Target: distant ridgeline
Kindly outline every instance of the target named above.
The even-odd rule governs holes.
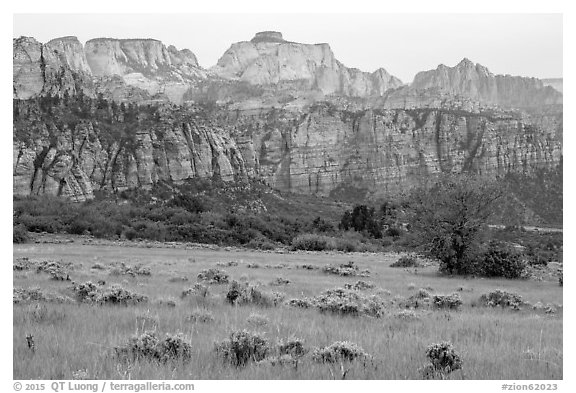
[[[83,45],[74,37],[57,38],[45,44],[24,36],[13,40],[13,79],[14,113],[13,159],[14,195],[61,195],[77,201],[91,199],[98,190],[114,192],[141,187],[148,188],[159,181],[178,183],[190,177],[245,182],[252,178],[280,191],[343,198],[357,198],[406,190],[429,176],[446,172],[464,172],[504,178],[521,206],[545,221],[561,221],[562,191],[561,176],[549,176],[562,170],[562,81],[494,75],[485,67],[465,59],[453,67],[443,66],[417,74],[413,83],[408,86],[382,68],[371,73],[348,67],[338,61],[328,44],[303,44],[287,41],[277,32],[260,32],[251,40],[232,44],[213,68],[203,69],[190,49],[179,50],[153,39],[93,39]]]

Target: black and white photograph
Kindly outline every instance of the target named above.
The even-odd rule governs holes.
[[[377,380],[368,390],[385,389],[387,381],[418,381],[418,389],[439,391],[454,381],[495,381],[486,391],[523,390],[561,390],[564,375],[563,198],[563,108],[564,14],[560,12],[427,12],[393,13],[384,7],[343,12],[217,12],[181,12],[159,5],[158,12],[33,12],[13,12],[12,151],[12,212],[12,293],[12,336],[9,391],[208,390],[196,381],[328,380]]]

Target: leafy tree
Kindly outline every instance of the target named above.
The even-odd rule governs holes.
[[[452,274],[466,274],[475,273],[475,263],[480,235],[493,211],[494,205],[503,195],[502,189],[495,182],[476,176],[462,175],[445,175],[432,185],[419,187],[412,192],[409,200],[411,213],[409,217],[411,228],[416,232],[421,246],[432,256],[440,260],[440,271]]]
[[[340,223],[339,228],[346,230],[352,229],[358,232],[365,232],[376,238],[381,238],[382,236],[380,224],[376,217],[374,208],[370,208],[364,205],[356,205],[352,211],[346,211],[343,216]]]

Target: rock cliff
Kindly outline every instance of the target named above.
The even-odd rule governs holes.
[[[14,144],[14,193],[19,194],[47,194],[66,195],[78,200],[92,197],[93,190],[103,189],[114,190],[148,186],[159,180],[179,181],[191,177],[218,177],[227,180],[255,177],[282,191],[328,195],[342,187],[393,192],[411,187],[430,175],[453,171],[466,171],[494,176],[512,173],[532,174],[537,168],[552,168],[562,160],[562,120],[556,115],[543,115],[536,120],[456,111],[423,109],[415,110],[369,110],[353,112],[338,109],[328,104],[320,104],[302,114],[277,110],[246,114],[234,112],[207,113],[190,108],[183,112],[159,109],[155,114],[138,113],[133,120],[125,119],[114,128],[107,128],[100,112],[95,112],[86,120],[67,124],[62,122],[63,115],[48,115],[39,107],[22,102],[18,111]]]
[[[304,44],[286,41],[279,32],[260,32],[250,41],[239,42],[234,44],[226,51],[212,70],[216,74],[223,78],[243,81],[257,85],[274,85],[280,82],[293,81],[306,81],[308,88],[320,90],[323,94],[339,94],[356,97],[365,97],[373,95],[382,95],[386,90],[403,85],[401,81],[384,70],[380,69],[371,74],[360,70],[346,67],[336,59],[329,45],[325,43],[317,44]]]
[[[91,72],[87,66],[80,42],[74,37],[67,37],[50,41],[48,44],[42,44],[30,37],[21,37],[13,40],[13,97],[20,99],[26,99],[41,95],[56,95],[61,96],[66,93],[73,95],[80,91],[88,92],[92,91],[91,80],[87,75]]]
[[[430,89],[436,89],[454,95],[460,95],[484,103],[497,105],[505,107],[514,107],[518,108],[562,104],[562,94],[548,86],[538,79],[506,75],[494,75],[484,66],[476,64],[465,58],[460,63],[453,67],[448,67],[440,64],[437,69],[421,72],[416,75],[409,90],[415,91]]]
[[[15,132],[13,144],[13,159],[14,195],[37,195],[41,194],[60,195],[79,201],[92,198],[94,190],[105,189],[114,191],[138,187],[148,187],[160,180],[179,182],[184,179],[195,177],[212,178],[216,177],[225,181],[246,179],[247,175],[244,160],[235,142],[223,128],[206,121],[196,121],[193,116],[184,116],[179,112],[164,112],[160,110],[154,113],[154,120],[146,122],[145,118],[150,115],[141,110],[102,108],[98,112],[93,101],[74,102],[82,108],[78,113],[67,113],[66,106],[46,111],[47,105],[22,101],[15,103]],[[89,116],[81,114],[92,110]]]
[[[153,40],[96,39],[87,42],[85,48],[75,37],[65,37],[42,44],[27,36],[14,39],[13,67],[14,123],[13,153],[14,193],[19,195],[40,194],[64,195],[76,200],[90,199],[98,189],[115,190],[149,186],[160,180],[179,181],[192,177],[219,178],[225,180],[260,179],[281,191],[330,195],[344,187],[391,192],[410,187],[430,175],[452,171],[467,171],[495,176],[510,173],[531,174],[539,168],[550,168],[562,163],[562,94],[536,79],[494,75],[484,67],[466,60],[454,67],[440,66],[435,70],[418,74],[411,86],[402,86],[400,81],[382,69],[369,73],[345,67],[337,60],[327,44],[308,45],[286,41],[278,32],[261,32],[249,42],[234,43],[210,72],[202,69],[193,53]],[[530,114],[499,107],[530,107]],[[208,102],[198,106],[189,102]]]

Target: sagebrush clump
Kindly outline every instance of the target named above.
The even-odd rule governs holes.
[[[425,379],[433,379],[438,378],[443,379],[450,373],[462,368],[462,358],[458,355],[450,342],[440,342],[442,343],[433,344],[428,347],[425,352],[430,364],[426,366],[421,370],[422,374]]]
[[[269,293],[261,290],[256,286],[246,283],[240,283],[236,281],[233,281],[228,290],[226,296],[226,302],[227,302],[233,305],[242,305],[251,304],[263,307],[273,307],[278,305],[284,300],[284,295],[276,292]]]
[[[522,255],[514,250],[509,246],[503,243],[492,241],[489,245],[487,250],[479,257],[478,263],[478,270],[480,274],[486,277],[502,277],[512,279],[521,278],[526,268],[526,262],[522,259]]]
[[[349,261],[348,263],[344,264],[334,265],[330,264],[325,266],[321,269],[324,273],[328,274],[332,274],[342,276],[352,276],[369,277],[370,273],[369,270],[360,271],[353,261]]]
[[[229,283],[229,277],[228,273],[223,270],[211,268],[207,269],[201,271],[197,276],[198,280],[207,282],[209,284],[225,284]]]
[[[120,265],[115,267],[110,271],[110,275],[128,275],[132,277],[141,276],[150,276],[151,272],[150,268],[142,265],[141,264],[133,266],[127,265],[123,262],[121,262]]]
[[[135,335],[130,338],[126,344],[118,346],[114,348],[118,360],[131,362],[142,359],[153,360],[164,363],[169,361],[182,360],[189,360],[192,356],[192,345],[181,333],[175,334],[166,334],[165,339],[160,339],[156,332],[147,331],[139,335]]]
[[[241,367],[246,365],[251,361],[255,362],[262,361],[270,353],[271,349],[269,342],[261,333],[250,332],[246,330],[240,331],[232,331],[228,339],[215,344],[215,351],[227,362],[237,367]]]
[[[328,312],[341,315],[358,316],[362,314],[374,317],[380,317],[384,314],[385,304],[383,300],[378,296],[374,295],[366,297],[356,291],[342,288],[337,288],[326,291],[312,300],[313,305],[321,312]]]
[[[369,359],[371,356],[360,347],[357,344],[346,341],[342,341],[336,342],[326,347],[318,348],[313,349],[312,358],[315,362],[325,363],[338,363],[343,361],[350,362],[359,359]]]
[[[148,301],[148,297],[128,290],[119,285],[115,284],[104,290],[90,281],[75,285],[72,289],[79,301],[97,304],[135,305],[133,304],[144,303]]]
[[[458,293],[453,293],[449,295],[433,295],[432,300],[435,307],[441,309],[447,309],[456,310],[460,308],[463,303],[462,299]]]
[[[511,308],[515,310],[520,310],[522,306],[526,304],[520,295],[513,293],[501,290],[496,290],[489,293],[481,295],[479,300],[482,305],[490,307],[501,307],[505,308],[507,307]]]
[[[344,284],[344,289],[358,290],[363,291],[361,290],[366,290],[375,288],[375,284],[360,280],[353,284],[348,283]]]
[[[182,300],[183,299],[189,296],[193,295],[204,298],[208,296],[209,294],[209,290],[207,286],[200,283],[196,283],[193,287],[185,289],[182,293],[181,296]]]
[[[395,262],[390,265],[390,267],[404,267],[402,268],[411,267],[419,267],[420,265],[416,257],[412,255],[407,255],[401,257]]]

